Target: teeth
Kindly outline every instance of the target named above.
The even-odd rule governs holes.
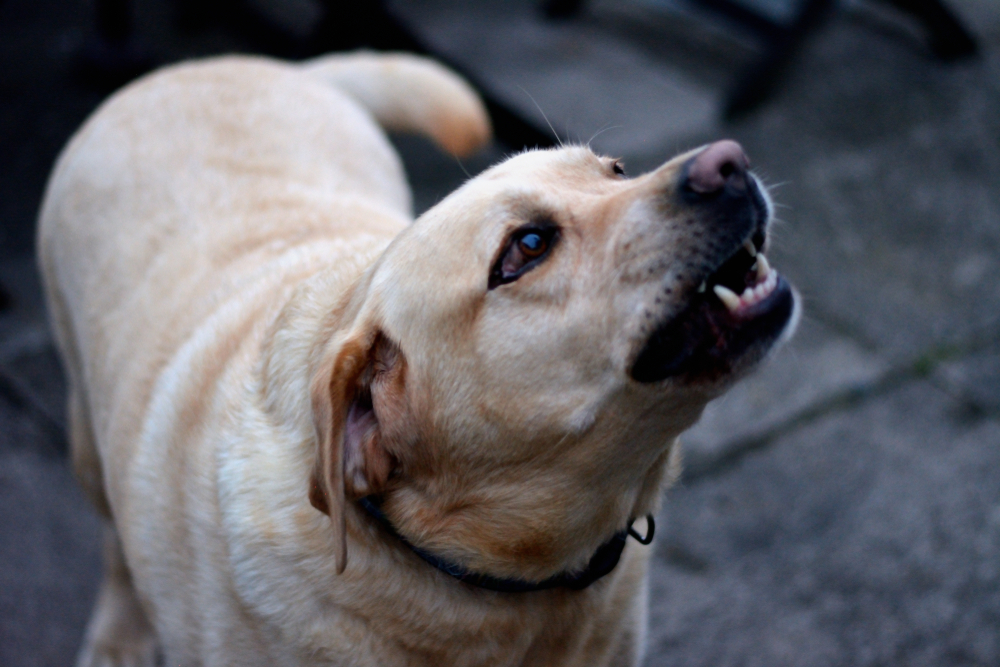
[[[722,285],[713,285],[713,291],[730,312],[736,312],[754,305],[764,300],[773,292],[777,285],[778,275],[776,271],[766,266],[766,259],[764,265],[767,269],[766,277],[754,287],[747,287],[739,297],[730,289]],[[759,256],[763,260],[763,255]]]
[[[760,253],[757,257],[756,270],[756,274],[758,283],[765,281],[769,276],[772,270],[768,263],[764,254]]]
[[[702,281],[697,290],[698,293],[703,293],[707,290],[707,285],[706,281]]]
[[[717,296],[730,311],[734,311],[738,309],[741,304],[741,299],[731,290],[722,285],[713,285],[713,290]]]
[[[743,246],[747,251],[751,257],[757,257],[757,251],[755,246],[752,241],[748,239],[744,242]]]

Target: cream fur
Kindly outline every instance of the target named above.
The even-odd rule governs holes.
[[[152,665],[157,649],[170,665],[635,665],[641,660],[646,610],[645,580],[650,549],[630,542],[616,571],[586,590],[507,594],[469,588],[430,568],[373,524],[350,500],[370,490],[384,491],[388,516],[411,541],[481,572],[539,580],[580,565],[629,520],[655,510],[661,485],[677,466],[676,436],[696,420],[719,386],[640,385],[626,377],[627,364],[645,337],[657,282],[689,241],[685,226],[662,224],[675,213],[650,204],[673,182],[686,155],[630,182],[615,177],[608,161],[579,146],[520,154],[471,181],[411,225],[410,196],[399,160],[371,116],[392,127],[424,132],[452,151],[471,151],[490,136],[482,106],[465,84],[438,66],[407,56],[359,54],[321,59],[300,67],[251,58],[225,58],[167,68],[129,86],[103,105],[74,137],[57,164],[44,201],[38,242],[52,320],[69,375],[72,451],[80,482],[109,519],[106,580],[77,665]],[[559,252],[515,283],[487,291],[486,277],[507,233],[541,210],[564,218]],[[360,435],[347,433],[349,406],[359,391],[371,391],[375,426]]]

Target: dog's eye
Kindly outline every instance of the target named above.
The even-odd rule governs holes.
[[[617,175],[625,176],[625,172],[623,163],[619,160],[615,160],[612,164],[612,171]]]
[[[539,257],[547,251],[548,247],[548,240],[542,237],[542,235],[536,232],[529,232],[520,238],[517,242],[521,253],[525,255],[527,259],[533,259]]]
[[[536,226],[532,225],[516,231],[508,241],[490,273],[488,284],[489,289],[514,281],[540,263],[548,256],[558,237],[558,228],[554,226]]]

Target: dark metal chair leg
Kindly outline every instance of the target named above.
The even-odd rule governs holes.
[[[1,283],[0,285],[0,311],[8,310],[13,304],[13,299]]]
[[[978,51],[977,43],[953,12],[940,0],[884,0],[895,7],[914,16],[923,24],[929,34],[929,46],[936,56],[944,60],[953,60],[976,55]]]
[[[547,0],[543,6],[543,12],[546,17],[552,19],[559,19],[570,18],[577,15],[581,10],[584,4],[585,0]]]
[[[726,119],[731,120],[738,118],[755,109],[769,97],[790,63],[807,37],[821,25],[823,20],[831,13],[836,0],[807,0],[791,25],[784,29],[770,29],[767,50],[764,56],[741,73],[727,97],[724,106],[723,114]]]
[[[78,62],[80,75],[90,83],[102,88],[114,88],[121,85],[151,69],[154,64],[154,59],[148,51],[136,45],[132,32],[132,0],[96,0],[95,7],[96,39],[89,41],[80,52]]]

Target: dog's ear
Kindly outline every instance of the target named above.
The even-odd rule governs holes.
[[[406,362],[397,346],[379,332],[367,332],[350,338],[344,343],[326,351],[313,377],[311,395],[317,447],[316,464],[310,484],[309,500],[315,508],[329,515],[334,530],[336,567],[339,574],[346,568],[346,536],[345,501],[381,492],[398,461],[392,452],[399,443],[398,434],[405,429],[407,409],[405,395]]]

